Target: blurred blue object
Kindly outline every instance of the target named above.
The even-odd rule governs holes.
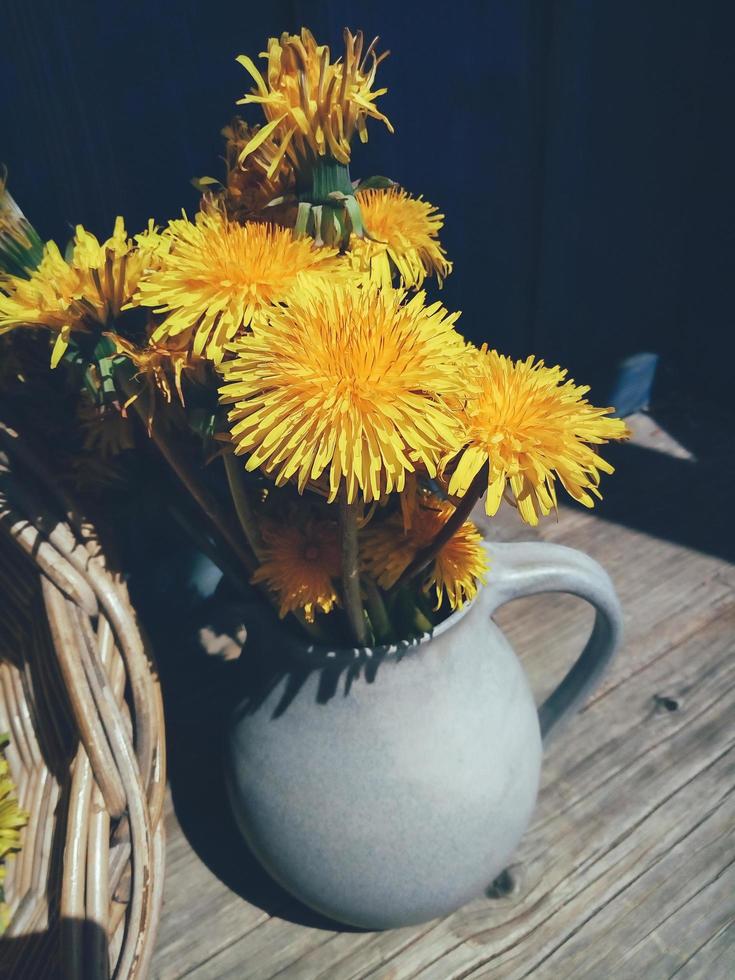
[[[212,598],[223,576],[222,571],[204,554],[197,552],[192,554],[187,572],[187,584],[196,595],[203,599]]]
[[[623,417],[649,407],[659,358],[657,353],[639,353],[623,360],[619,365],[613,383],[609,400],[616,410],[616,414]]]
[[[133,572],[133,580],[137,591],[143,592],[149,601],[164,599],[168,603],[175,601],[195,606],[199,601],[210,599],[214,594],[222,578],[222,572],[208,557],[194,548],[186,546],[171,550],[161,549],[158,554],[150,557],[148,561],[138,563]]]

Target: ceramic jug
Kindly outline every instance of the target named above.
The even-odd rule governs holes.
[[[567,720],[598,683],[618,644],[622,616],[612,584],[601,566],[581,552],[549,543],[487,543],[491,572],[474,600],[417,641],[377,649],[333,650],[311,647],[271,628],[244,655],[262,659],[261,679],[233,716],[229,738],[228,785],[233,810],[247,844],[274,879],[303,902],[332,919],[373,930],[404,926],[447,914],[481,894],[507,864],[530,821],[537,795],[543,742]],[[593,631],[580,657],[549,698],[537,710],[520,662],[491,617],[495,610],[516,597],[551,591],[572,593],[591,602],[597,611]],[[265,665],[275,660],[281,666],[275,671]]]

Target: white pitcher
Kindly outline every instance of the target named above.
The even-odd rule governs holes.
[[[608,576],[597,563],[577,550],[546,543],[486,544],[491,565],[487,584],[473,601],[416,642],[375,649],[329,650],[306,645],[276,626],[265,626],[243,655],[257,658],[259,680],[235,713],[231,726],[228,779],[233,810],[250,848],[273,877],[301,901],[333,919],[371,929],[406,926],[447,914],[481,894],[506,866],[529,823],[538,791],[542,744],[594,689],[614,654],[621,632],[621,609]],[[551,591],[572,593],[593,603],[597,614],[593,632],[578,661],[537,712],[521,663],[491,617],[500,606],[517,597]]]

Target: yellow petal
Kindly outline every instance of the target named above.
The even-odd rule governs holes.
[[[64,327],[57,337],[52,350],[51,359],[51,369],[55,368],[58,364],[66,351],[68,347],[69,327]]]
[[[261,74],[251,58],[245,55],[239,55],[235,60],[244,67],[252,77],[255,82],[260,94],[264,96],[268,94],[268,90],[265,82]]]
[[[238,159],[240,164],[269,137],[285,117],[282,115],[268,123],[264,126],[250,139],[241,152]]]

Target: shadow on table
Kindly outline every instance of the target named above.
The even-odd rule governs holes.
[[[106,932],[97,923],[87,920],[65,917],[48,929],[21,936],[6,936],[0,939],[0,980],[49,980],[66,975],[61,957],[61,947],[67,950],[66,965],[71,967],[71,955],[79,968],[74,975],[89,977],[108,976],[108,942]]]
[[[231,713],[248,691],[241,660],[226,661],[205,655],[194,638],[200,625],[211,622],[211,604],[199,602],[192,595],[181,599],[178,618],[174,609],[168,612],[158,605],[154,622],[149,626],[160,666],[166,719],[169,779],[175,812],[183,833],[198,856],[225,885],[244,899],[267,913],[302,925],[332,931],[357,932],[362,930],[334,922],[304,906],[273,881],[250,852],[237,827],[231,812],[224,779],[224,748],[227,726]],[[164,628],[164,621],[179,623],[177,638]]]
[[[718,405],[702,397],[695,402],[676,399],[674,393],[667,393],[651,411],[653,420],[683,453],[679,455],[630,442],[604,447],[603,456],[615,466],[616,473],[602,480],[603,499],[595,508],[595,516],[730,562],[735,562],[735,528],[731,516],[733,486],[735,482],[735,412],[731,406]]]

